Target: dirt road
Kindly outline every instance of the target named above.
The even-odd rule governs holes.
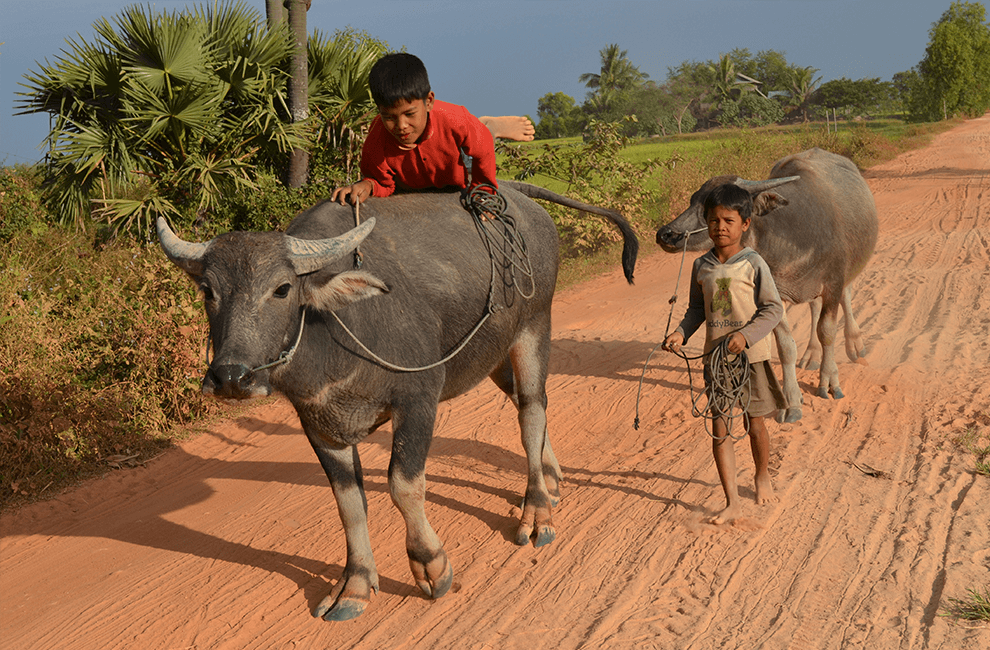
[[[558,540],[540,550],[511,544],[525,476],[514,408],[488,383],[441,407],[428,473],[428,514],[456,570],[453,590],[435,603],[422,596],[411,579],[404,548],[404,529],[385,486],[389,431],[379,431],[361,447],[381,590],[363,617],[348,623],[326,623],[309,615],[343,569],[344,541],[331,491],[290,407],[281,401],[204,432],[158,459],[0,517],[0,646],[3,650],[413,648],[655,648],[659,649],[756,648],[984,649],[990,647],[990,627],[967,628],[938,615],[950,598],[990,583],[990,479],[973,473],[974,457],[951,441],[968,428],[990,426],[990,342],[990,117],[965,122],[930,145],[866,172],[880,212],[880,236],[875,257],[854,286],[854,306],[867,341],[866,365],[849,363],[837,342],[845,400],[816,398],[817,372],[798,370],[805,404],[801,423],[771,426],[772,468],[779,504],[747,504],[744,517],[729,526],[704,523],[724,503],[706,435],[690,414],[686,370],[679,359],[657,352],[643,385],[639,431],[632,424],[642,364],[663,332],[680,259],[659,253],[642,260],[635,287],[625,286],[619,271],[562,293],[555,303],[549,415],[551,436],[565,475],[563,502],[554,514]],[[752,498],[753,466],[744,442],[738,450],[742,494]],[[808,339],[808,309],[790,310],[799,343]],[[882,472],[871,477],[853,464]]]

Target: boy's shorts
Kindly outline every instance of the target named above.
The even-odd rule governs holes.
[[[739,402],[735,404],[737,408],[748,403],[747,414],[753,417],[766,417],[786,407],[786,402],[779,382],[773,371],[770,361],[763,361],[750,364],[750,379],[748,385],[742,388]],[[706,367],[706,390],[710,386]]]

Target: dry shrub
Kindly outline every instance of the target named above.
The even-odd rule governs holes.
[[[202,417],[219,407],[198,394],[207,326],[190,283],[157,249],[128,244],[111,246],[96,252],[84,237],[36,226],[37,233],[21,232],[0,255],[0,299],[4,307],[0,321],[0,505],[59,487],[79,477],[96,473],[124,457],[142,461],[162,446],[171,427]]]

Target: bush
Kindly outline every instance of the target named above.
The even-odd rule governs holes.
[[[207,324],[188,279],[155,248],[116,244],[97,251],[80,235],[69,235],[57,229],[41,228],[42,232],[21,231],[0,253],[0,300],[4,307],[0,321],[0,506],[12,499],[36,495],[52,484],[60,488],[66,481],[93,473],[122,458],[141,461],[165,445],[168,430],[218,410],[218,404],[199,396]]]
[[[39,223],[39,216],[44,214],[39,193],[37,189],[40,182],[40,174],[37,168],[18,166],[0,168],[0,229],[0,243],[9,242],[17,232]]]

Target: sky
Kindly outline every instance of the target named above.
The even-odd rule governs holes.
[[[838,78],[890,80],[895,73],[909,70],[923,59],[931,27],[950,6],[951,0],[330,0],[313,0],[307,19],[309,33],[317,29],[329,34],[350,26],[419,56],[425,62],[436,98],[465,106],[476,115],[529,115],[536,121],[538,99],[548,93],[562,92],[582,103],[588,90],[578,79],[582,73],[600,71],[600,50],[616,42],[634,65],[660,83],[666,79],[668,69],[686,61],[710,61],[737,48],[781,51],[790,65],[816,67],[823,82]],[[39,70],[39,63],[53,63],[61,56],[68,38],[96,42],[92,24],[103,16],[111,20],[130,4],[148,5],[159,11],[172,11],[203,3],[186,0],[160,0],[136,3],[128,0],[0,0],[0,164],[34,163],[44,156],[42,145],[50,127],[47,114],[17,116],[15,102],[26,72]],[[264,14],[264,0],[243,0],[245,4]]]

